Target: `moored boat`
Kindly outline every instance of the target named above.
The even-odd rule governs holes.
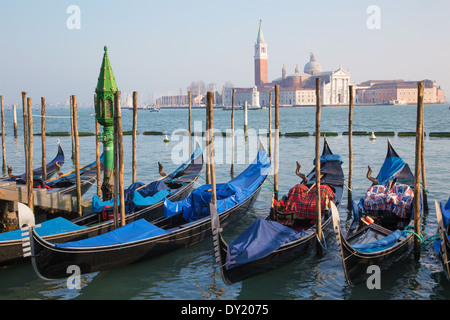
[[[332,212],[334,229],[339,247],[343,268],[347,283],[352,286],[365,282],[371,274],[369,267],[376,266],[381,271],[387,270],[410,254],[414,246],[413,222],[413,206],[414,190],[407,184],[414,181],[414,177],[407,163],[397,154],[388,139],[388,153],[376,179],[370,176],[370,166],[367,176],[372,182],[372,186],[368,189],[366,195],[357,203],[353,202],[353,219],[346,235],[342,233],[339,214],[336,210]]]
[[[439,235],[439,239],[434,240],[433,246],[435,253],[443,268],[444,273],[447,279],[450,280],[450,260],[449,262],[450,247],[449,232],[448,232],[450,217],[450,197],[445,205],[435,200],[435,204],[437,220],[438,225],[437,230]]]
[[[32,228],[30,237],[32,262],[36,273],[43,279],[55,279],[67,277],[67,267],[73,265],[78,266],[81,274],[120,267],[170,252],[185,247],[193,245],[201,241],[211,234],[211,225],[208,207],[211,200],[211,185],[208,184],[198,188],[182,201],[173,202],[168,199],[164,199],[164,217],[156,220],[151,223],[143,219],[128,224],[109,233],[79,241],[60,243],[46,241],[37,234],[38,228]],[[217,184],[217,202],[221,220],[224,225],[234,222],[247,212],[253,204],[268,173],[270,165],[267,154],[264,150],[260,150],[255,161],[251,164],[239,175],[227,183]]]
[[[284,265],[298,258],[314,246],[317,238],[316,221],[316,211],[315,168],[306,176],[300,175],[303,179],[301,183],[293,187],[287,196],[283,197],[272,209],[268,217],[264,219],[257,219],[239,236],[231,243],[226,242],[221,231],[222,227],[217,215],[213,215],[211,222],[213,230],[213,239],[216,261],[220,267],[222,279],[228,285],[253,277]],[[342,200],[344,181],[341,157],[332,153],[325,139],[321,160],[321,191],[322,231],[325,238],[330,231],[331,213],[327,207],[328,201],[335,202],[338,207]],[[284,205],[279,205],[280,201]]]
[[[194,184],[198,179],[203,167],[203,157],[201,148],[197,148],[188,160],[170,174],[147,184],[140,183],[136,185],[151,187],[157,185],[161,188],[164,188],[164,196],[159,196],[157,188],[151,190],[147,189],[142,192],[136,188],[132,190],[136,195],[134,210],[127,213],[126,218],[127,223],[140,219],[146,219],[150,221],[163,216],[163,203],[164,197],[173,201],[177,201],[184,198],[190,191]],[[93,212],[92,214],[86,215],[70,221],[62,217],[55,218],[41,223],[41,227],[37,229],[37,234],[47,241],[62,242],[75,241],[100,235],[114,230],[114,221],[108,215],[104,217],[101,212]],[[0,233],[0,266],[7,265],[28,260],[30,256],[28,250],[30,245],[23,247],[22,231],[19,229],[14,231],[4,233]],[[155,195],[150,193],[155,191]],[[168,186],[167,190],[164,186]]]

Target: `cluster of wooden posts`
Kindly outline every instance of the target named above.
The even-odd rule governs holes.
[[[414,211],[415,233],[420,236],[420,209],[421,189],[426,190],[426,183],[424,159],[423,101],[424,82],[418,82],[417,122],[416,129],[415,156]],[[118,199],[124,199],[124,188],[123,177],[124,171],[122,119],[121,121],[120,90],[115,95],[114,132],[114,214],[117,227],[120,220],[123,226],[125,222],[125,206],[118,204]],[[30,97],[26,98],[26,92],[22,92],[24,136],[28,193],[28,206],[33,209],[33,133],[32,102]],[[206,177],[207,183],[212,185],[212,203],[216,206],[213,134],[213,98],[212,93],[208,91],[206,110],[206,152],[207,156]],[[79,142],[77,122],[77,108],[76,95],[71,95],[72,156],[75,165],[77,188],[77,211],[81,216],[81,195],[79,163]],[[316,203],[320,203],[320,143],[321,131],[320,124],[321,112],[320,79],[316,78],[315,156],[316,160]],[[348,180],[348,209],[351,210],[352,196],[353,152],[352,148],[353,104],[353,88],[349,85],[349,94],[350,98],[348,124],[349,167]],[[279,86],[275,85],[275,134],[273,158],[274,172],[274,199],[278,200],[278,177],[279,117]],[[132,171],[132,183],[136,182],[136,145],[137,123],[137,92],[133,92]],[[41,97],[41,118],[42,164],[44,181],[46,176],[45,107],[45,98]],[[231,118],[232,140],[232,160],[230,174],[234,176],[234,115],[235,93],[233,89]],[[2,124],[3,172],[6,172],[3,101],[4,97],[0,96]],[[321,220],[321,207],[317,205],[317,227],[318,241],[322,241]],[[271,158],[271,141],[272,131],[271,106],[269,106],[269,148],[268,153]],[[97,165],[97,194],[101,197],[101,168]],[[100,140],[96,138],[96,161],[100,164]],[[191,92],[189,92],[189,136],[192,136],[191,125]],[[428,210],[426,193],[424,190],[422,197],[424,210]],[[99,138],[99,124],[95,120],[95,134]],[[244,116],[244,135],[247,131],[247,117]],[[192,154],[192,139],[189,139],[189,150]],[[417,237],[415,245],[416,250],[420,245],[420,241]],[[14,131],[17,135],[16,119],[14,119]],[[319,244],[318,251],[322,248]],[[268,101],[272,101],[271,95]]]

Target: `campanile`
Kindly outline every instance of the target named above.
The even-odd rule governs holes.
[[[257,39],[255,46],[255,54],[254,58],[255,64],[255,85],[257,86],[268,82],[268,64],[267,45],[264,38],[261,25],[261,21],[260,19],[259,29]]]

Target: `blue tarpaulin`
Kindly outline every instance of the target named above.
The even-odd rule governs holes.
[[[87,227],[77,225],[73,223],[68,220],[61,217],[58,217],[41,223],[40,222],[40,226],[35,229],[38,235],[42,237],[50,235],[68,232],[75,231],[86,228]],[[0,233],[0,241],[18,240],[22,238],[20,229],[4,233]]]
[[[383,185],[388,186],[390,181],[398,175],[404,167],[405,163],[402,158],[398,157],[389,157],[387,158],[386,158],[379,172],[377,177],[378,183]]]
[[[241,203],[258,188],[269,172],[270,166],[270,160],[266,152],[263,150],[258,152],[256,160],[251,164],[239,175],[227,183],[216,184],[217,204],[217,210],[219,214],[224,211],[236,205]],[[164,216],[169,217],[179,213],[183,212],[183,218],[189,222],[197,220],[200,217],[208,214],[208,205],[211,201],[211,185],[207,184],[200,187],[195,190],[184,200],[176,202],[172,202],[166,198],[164,201]]]
[[[127,243],[149,238],[166,233],[168,232],[148,222],[144,219],[140,219],[110,232],[101,235],[86,239],[77,241],[62,243],[54,243],[58,247],[64,248],[72,247],[70,248],[79,247],[93,247],[114,245]]]
[[[300,233],[275,221],[270,221],[262,219],[257,219],[237,238],[232,243],[228,245],[228,249],[226,263],[226,269],[228,269],[260,259],[266,256],[277,249],[283,244],[299,239]]]
[[[439,203],[442,214],[443,221],[444,225],[444,228],[448,229],[448,225],[450,221],[450,198],[449,198],[445,206],[440,202]],[[441,244],[441,240],[440,238],[438,239],[433,241],[433,247],[436,253],[439,253]]]
[[[379,240],[372,242],[369,243],[352,245],[352,248],[356,249],[359,252],[375,252],[387,249],[395,244],[402,234],[401,230],[396,230],[391,234]]]

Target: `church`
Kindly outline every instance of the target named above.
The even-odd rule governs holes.
[[[268,47],[263,34],[262,27],[260,22],[258,33],[255,45],[254,64],[254,86],[250,88],[235,88],[235,105],[244,105],[245,100],[250,107],[264,107],[269,106],[270,93],[272,93],[272,107],[275,103],[274,92],[275,85],[279,85],[279,100],[280,106],[311,106],[316,104],[315,89],[315,78],[321,78],[321,97],[323,105],[348,105],[349,101],[349,96],[348,87],[350,84],[350,72],[343,69],[342,66],[338,69],[333,71],[322,71],[322,67],[316,59],[315,53],[310,53],[310,59],[305,65],[302,72],[297,64],[293,74],[288,75],[285,64],[282,68],[280,77],[269,82],[268,77]],[[232,105],[232,88],[227,88],[224,93],[224,105]]]

